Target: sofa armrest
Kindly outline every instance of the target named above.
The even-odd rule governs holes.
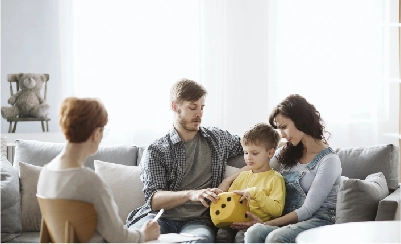
[[[375,220],[377,221],[396,220],[400,220],[401,197],[401,188],[398,188],[393,192],[385,198],[379,202],[377,214]]]
[[[22,229],[21,222],[20,197],[20,189],[19,178],[17,170],[8,162],[8,160],[2,157],[1,162],[1,242],[5,242],[9,241],[14,238],[19,236]]]

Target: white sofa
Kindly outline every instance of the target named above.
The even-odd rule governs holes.
[[[339,148],[335,149],[341,159],[344,179],[338,195],[337,214],[337,224],[355,221],[368,221],[393,220],[400,219],[400,205],[401,201],[399,179],[399,147],[392,145],[376,145],[371,147],[351,148]],[[41,216],[38,204],[36,200],[36,190],[37,180],[42,166],[50,161],[61,151],[64,144],[60,143],[49,143],[30,140],[17,140],[13,165],[2,156],[1,169],[1,216],[2,242],[39,242],[40,221]],[[124,223],[129,212],[144,203],[142,189],[143,185],[139,178],[139,169],[138,165],[145,147],[138,147],[134,145],[117,145],[113,146],[101,146],[96,154],[87,159],[86,165],[94,169],[110,186],[119,209],[119,214]],[[229,160],[226,169],[226,175],[245,165],[242,155]]]

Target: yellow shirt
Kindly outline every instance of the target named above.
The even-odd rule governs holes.
[[[284,179],[281,174],[271,169],[271,170],[254,174],[251,170],[242,172],[240,174],[234,181],[228,191],[230,192],[236,190],[245,190],[249,192],[251,197],[250,205],[250,211],[257,216],[264,222],[277,217],[281,216],[285,202],[286,191]]]

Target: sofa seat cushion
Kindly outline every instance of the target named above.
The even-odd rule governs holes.
[[[40,241],[40,231],[36,232],[22,232],[20,236],[8,242],[9,243],[39,243]]]
[[[350,178],[351,179],[357,179],[364,180],[368,175],[379,172],[383,173],[386,179],[388,187],[391,192],[395,190],[399,187],[399,156],[400,152],[399,147],[389,144],[391,145],[379,145],[363,147],[345,148],[334,149],[341,160],[342,171],[342,175]]]
[[[1,162],[1,242],[6,242],[14,238],[19,236],[22,229],[21,224],[20,195],[18,190],[20,189],[18,172],[14,169],[9,161],[2,155]]]
[[[336,224],[340,223],[364,221],[374,221],[376,216],[379,202],[389,194],[389,192],[385,178],[385,176],[380,172],[367,176],[365,180],[353,179],[345,179],[342,183],[337,196],[336,217]]]

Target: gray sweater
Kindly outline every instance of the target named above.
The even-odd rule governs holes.
[[[337,192],[338,192],[341,180],[341,172],[342,174],[341,162],[339,158],[336,154],[328,154],[320,160],[314,168],[306,173],[300,180],[300,184],[302,188],[307,195],[304,204],[299,208],[295,210],[298,216],[298,222],[309,219],[322,205],[324,207],[335,208],[337,200]],[[300,164],[298,161],[298,164],[292,167],[289,171],[296,171],[301,172],[305,170],[307,164]],[[273,157],[269,164],[276,170],[280,170],[280,168],[276,157]],[[279,148],[276,152],[276,156],[280,152],[282,148]]]

